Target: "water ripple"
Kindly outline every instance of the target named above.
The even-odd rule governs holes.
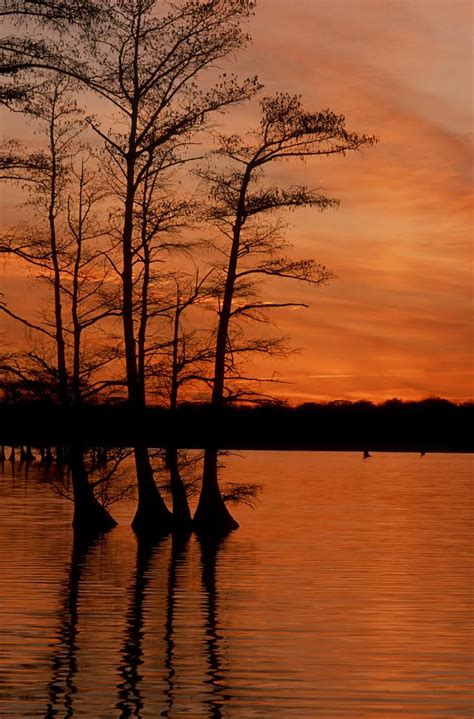
[[[134,507],[119,506],[120,527],[90,544],[74,542],[70,530],[71,506],[51,493],[41,469],[30,468],[27,478],[17,468],[15,477],[0,472],[0,608],[0,714],[1,718],[78,717],[90,719],[179,717],[225,719],[279,718],[402,719],[471,718],[472,619],[472,510],[470,488],[473,458],[464,456],[416,457],[412,455],[378,455],[368,464],[352,453],[251,453],[228,461],[225,479],[236,480],[243,472],[265,486],[258,511],[240,510],[241,528],[219,544],[167,539],[152,545],[137,543],[128,525]]]

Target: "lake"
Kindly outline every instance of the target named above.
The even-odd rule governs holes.
[[[0,717],[83,717],[89,719],[129,717],[251,718],[313,719],[317,717],[349,719],[398,717],[402,719],[472,717],[472,696],[472,455],[377,454],[365,462],[358,453],[247,452],[227,458],[223,479],[261,482],[263,490],[256,510],[239,505],[233,511],[241,526],[217,546],[199,542],[193,535],[186,544],[166,539],[152,547],[139,545],[129,527],[134,507],[127,501],[110,508],[120,525],[88,546],[73,544],[71,503],[51,491],[41,466],[0,465]]]

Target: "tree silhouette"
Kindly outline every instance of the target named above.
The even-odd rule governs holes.
[[[305,111],[298,96],[278,94],[261,102],[262,115],[259,129],[244,138],[237,135],[221,136],[216,156],[229,164],[220,171],[210,169],[201,173],[210,185],[213,204],[209,216],[225,239],[225,263],[221,267],[222,279],[216,333],[212,404],[218,408],[224,403],[226,380],[234,368],[233,357],[238,353],[253,351],[271,352],[273,346],[261,339],[247,347],[234,347],[230,330],[237,319],[261,320],[269,310],[294,304],[261,301],[258,289],[262,279],[280,278],[305,282],[316,287],[326,283],[331,276],[327,269],[312,259],[293,259],[284,253],[287,245],[281,238],[278,224],[267,223],[268,215],[286,209],[312,207],[321,211],[338,203],[302,185],[285,188],[267,184],[265,174],[268,166],[279,161],[295,159],[301,160],[334,154],[341,155],[372,145],[376,138],[347,131],[344,117],[329,110],[313,113]],[[208,449],[205,456],[202,491],[194,519],[195,527],[201,532],[225,532],[238,526],[226,507],[220,491],[217,476],[217,449]]]
[[[90,382],[96,370],[103,366],[105,359],[95,353],[88,361],[83,345],[83,332],[110,313],[101,306],[99,289],[104,277],[97,281],[90,277],[99,254],[94,250],[90,251],[85,247],[90,239],[90,220],[97,194],[89,190],[83,162],[78,176],[74,177],[73,158],[78,150],[77,139],[81,132],[80,114],[71,97],[71,82],[63,78],[55,78],[44,83],[24,102],[15,101],[14,108],[38,120],[48,138],[48,151],[39,163],[26,160],[24,166],[29,165],[27,177],[36,223],[18,227],[6,233],[0,244],[0,251],[33,268],[50,289],[52,315],[47,311],[41,318],[26,317],[11,309],[7,303],[0,304],[0,310],[44,340],[43,345],[23,353],[16,353],[3,360],[2,367],[8,389],[21,394],[43,396],[45,391],[55,396],[62,408],[82,403],[84,389]],[[71,447],[69,453],[75,504],[74,527],[93,526],[107,528],[116,524],[106,510],[100,505],[88,480],[81,448]],[[74,213],[70,194],[76,179],[78,186],[78,210]]]
[[[298,96],[280,94],[262,99],[260,127],[246,135],[218,135],[218,149],[211,156],[208,168],[198,173],[210,189],[206,220],[216,235],[212,262],[189,231],[199,226],[193,203],[178,188],[174,173],[195,159],[193,146],[216,113],[252,97],[260,86],[254,77],[240,81],[233,75],[214,76],[218,65],[249,41],[242,27],[253,11],[254,0],[179,0],[163,3],[153,0],[62,2],[6,0],[1,11],[10,34],[0,40],[0,99],[8,108],[26,113],[48,128],[48,150],[27,153],[11,139],[0,154],[0,177],[29,185],[35,198],[35,221],[43,232],[15,230],[3,238],[0,249],[35,268],[51,288],[49,309],[39,321],[35,315],[23,316],[2,299],[0,310],[43,340],[43,348],[29,352],[25,360],[8,352],[1,358],[8,391],[20,393],[50,386],[63,406],[76,406],[120,386],[126,387],[129,411],[138,425],[144,422],[150,393],[159,385],[175,419],[182,387],[198,382],[210,391],[212,407],[218,413],[224,405],[258,397],[254,383],[260,378],[245,376],[244,360],[255,354],[272,355],[288,351],[284,340],[263,333],[272,311],[305,304],[265,300],[261,287],[272,279],[300,281],[316,287],[328,282],[332,274],[315,260],[293,256],[280,219],[282,212],[304,207],[322,211],[338,203],[306,185],[273,186],[266,172],[277,162],[346,154],[372,145],[376,138],[346,130],[345,118],[330,111],[306,112]],[[134,456],[139,498],[132,528],[143,535],[161,535],[189,523],[190,516],[177,447],[167,447],[165,461],[170,475],[173,513],[169,510],[156,483],[149,450],[135,434]],[[193,524],[198,531],[222,534],[238,525],[227,510],[218,482],[218,449],[205,451],[202,489]],[[211,335],[185,322],[192,308],[205,300],[216,321]],[[88,474],[77,446],[72,453],[79,488]],[[88,162],[78,157],[78,134],[88,148]],[[234,487],[226,499],[249,497]],[[249,336],[245,330],[256,321],[259,331]],[[120,344],[116,340],[114,322],[120,322]]]
[[[112,167],[121,218],[120,249],[121,306],[128,396],[132,406],[139,409],[145,405],[142,380],[137,354],[137,321],[134,297],[137,242],[135,219],[141,189],[154,173],[163,172],[182,160],[175,155],[177,147],[189,142],[190,135],[205,124],[208,115],[251,96],[258,86],[253,79],[239,83],[235,77],[223,75],[213,84],[201,89],[196,82],[203,73],[246,43],[247,39],[240,26],[253,10],[254,4],[251,0],[214,0],[204,3],[186,0],[164,6],[156,0],[139,0],[124,3],[117,0],[108,3],[94,19],[93,35],[77,24],[70,25],[67,39],[50,30],[33,39],[15,35],[3,39],[0,45],[0,67],[13,78],[4,93],[20,92],[23,83],[31,82],[31,73],[58,72],[79,82],[84,90],[95,95],[114,116],[112,123],[90,115],[87,120],[90,127],[103,142]],[[135,459],[138,482],[138,506],[133,525],[136,530],[166,532],[172,527],[172,519],[153,481],[153,473],[145,446],[136,448]]]

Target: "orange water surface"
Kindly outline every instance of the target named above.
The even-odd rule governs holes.
[[[234,508],[241,527],[216,546],[191,537],[186,543],[166,539],[152,547],[138,544],[129,526],[134,507],[129,501],[111,508],[120,525],[90,545],[73,543],[70,502],[52,493],[44,469],[34,464],[27,469],[5,463],[0,473],[0,717],[81,717],[91,719],[179,717],[249,719],[310,719],[467,718],[472,716],[472,484],[473,456],[465,455],[378,454],[366,461],[355,453],[247,452],[227,459],[222,479],[254,481],[264,485],[257,509]]]

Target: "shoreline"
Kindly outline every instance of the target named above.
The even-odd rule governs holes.
[[[293,408],[282,405],[266,405],[255,407],[228,407],[218,408],[201,404],[183,405],[174,412],[161,407],[149,407],[140,411],[131,409],[125,405],[87,405],[74,409],[38,402],[15,404],[0,403],[0,443],[8,446],[31,445],[36,447],[78,444],[87,446],[122,447],[142,446],[152,448],[173,447],[191,449],[217,448],[225,450],[377,452],[474,453],[474,437],[471,429],[474,425],[474,404],[455,405],[445,400],[432,399],[414,403],[391,401],[379,406],[364,402],[303,405]]]

